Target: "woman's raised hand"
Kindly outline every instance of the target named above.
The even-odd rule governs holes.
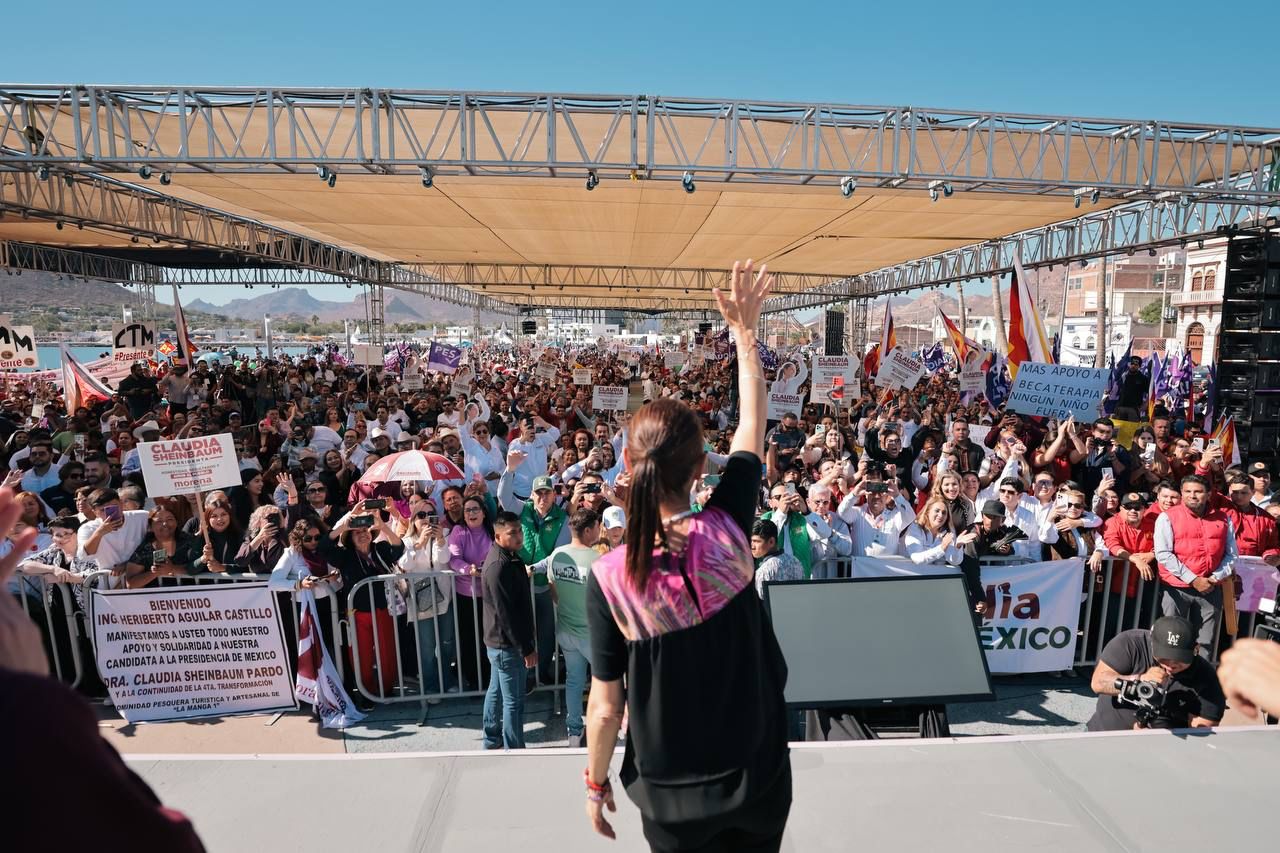
[[[745,332],[754,335],[759,322],[762,304],[772,287],[775,278],[767,273],[767,266],[763,265],[755,272],[753,260],[748,259],[745,263],[735,262],[730,277],[730,285],[728,294],[718,288],[713,289],[718,309],[733,333]]]

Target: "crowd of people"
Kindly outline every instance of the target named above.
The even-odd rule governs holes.
[[[426,359],[409,352],[397,369],[365,368],[317,355],[182,366],[135,364],[112,398],[67,412],[55,387],[10,380],[0,392],[0,462],[23,508],[19,525],[0,545],[1,556],[27,528],[37,532],[10,592],[36,600],[43,582],[71,584],[81,608],[83,577],[107,569],[109,587],[139,589],[171,576],[241,572],[269,576],[276,591],[314,590],[329,646],[336,652],[330,616],[352,614],[361,685],[378,697],[392,693],[396,643],[411,650],[424,692],[480,691],[495,682],[485,567],[500,543],[503,518],[514,518],[520,541],[511,550],[531,576],[532,646],[516,663],[530,662],[528,684],[567,682],[579,698],[586,683],[587,635],[581,591],[593,560],[624,544],[635,469],[625,463],[631,413],[592,409],[592,386],[573,384],[574,369],[591,371],[593,385],[629,386],[643,402],[670,400],[687,406],[704,432],[705,462],[689,491],[690,508],[706,507],[724,475],[741,416],[735,355],[690,339],[674,362],[662,349],[618,347],[602,339],[588,346],[530,342],[495,347],[479,341],[465,356],[469,385],[425,367]],[[913,389],[882,390],[864,377],[862,397],[837,407],[812,403],[770,422],[749,538],[758,589],[768,580],[834,577],[852,557],[895,557],[962,570],[979,620],[987,606],[978,566],[991,558],[1050,560],[1081,557],[1100,585],[1110,560],[1108,636],[1123,624],[1149,627],[1156,615],[1138,594],[1140,582],[1160,583],[1159,612],[1189,620],[1203,656],[1214,648],[1233,562],[1241,554],[1280,564],[1271,471],[1263,460],[1233,467],[1195,424],[1160,408],[1123,443],[1114,420],[1037,419],[992,406],[979,394],[961,394],[953,371],[939,370]],[[241,473],[240,486],[174,498],[150,498],[140,471],[138,443],[215,434],[232,435]],[[361,478],[378,459],[414,448],[443,455],[463,476],[443,481],[367,482]],[[804,352],[781,353],[767,381],[809,399]],[[434,572],[428,584],[365,585],[356,597],[347,594],[360,581],[389,574]],[[580,706],[571,698],[567,724],[572,739],[584,735]],[[527,680],[505,657],[504,678]],[[37,620],[63,606],[29,606]]]

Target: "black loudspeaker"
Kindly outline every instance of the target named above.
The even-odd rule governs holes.
[[[535,335],[537,330],[537,325],[536,321],[525,320],[521,322],[521,334],[526,335]]]
[[[1222,329],[1218,349],[1215,409],[1218,417],[1233,416],[1242,457],[1248,462],[1263,461],[1274,466],[1280,451],[1280,239],[1266,234],[1233,238],[1228,244],[1227,267],[1223,290]]]
[[[700,337],[704,337],[710,333],[713,327],[713,324],[709,322],[700,322],[698,325],[697,332]]]
[[[828,355],[845,355],[845,313],[841,311],[835,311],[827,310],[825,314],[824,353]]]

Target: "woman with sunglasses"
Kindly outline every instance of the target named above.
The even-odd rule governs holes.
[[[296,603],[300,590],[307,589],[314,593],[321,634],[330,654],[336,661],[336,651],[333,618],[333,600],[342,585],[342,576],[337,567],[331,564],[328,555],[328,538],[312,520],[302,519],[294,524],[287,535],[287,548],[282,548],[280,556],[270,572],[269,589],[278,592],[289,591]],[[291,657],[296,653],[291,645]]]
[[[463,524],[454,526],[449,533],[450,569],[456,574],[457,614],[460,665],[465,691],[476,691],[489,682],[489,661],[481,639],[482,625],[482,590],[479,574],[494,540],[493,525],[485,510],[484,500],[473,495],[463,500]]]
[[[489,406],[484,405],[482,415],[465,422],[460,432],[461,441],[465,456],[464,472],[469,480],[475,475],[479,475],[484,480],[497,482],[505,470],[506,463],[505,456],[499,442],[493,439],[491,430]],[[468,406],[468,412],[475,405],[484,401],[478,399],[477,403]]]
[[[406,591],[411,599],[406,617],[416,632],[423,692],[429,694],[457,691],[457,675],[454,671],[456,638],[452,604],[454,585],[449,562],[451,557],[446,533],[426,495],[420,492],[411,499],[411,513],[405,521],[406,528],[402,541],[405,549],[397,568],[406,573],[434,573],[428,576],[413,578]],[[439,699],[430,698],[427,702],[434,703]]]
[[[1043,560],[1056,560],[1080,557],[1087,560],[1094,559],[1095,548],[1101,541],[1096,530],[1085,526],[1084,514],[1088,505],[1083,491],[1074,488],[1064,490],[1060,495],[1060,505],[1046,517],[1038,532]]]
[[[337,542],[330,552],[330,561],[341,573],[347,610],[353,614],[356,630],[353,669],[358,667],[361,687],[380,697],[389,696],[395,687],[397,671],[396,625],[389,609],[389,583],[376,582],[355,588],[362,580],[395,573],[395,565],[404,551],[400,535],[383,519],[382,512],[365,500],[337,522],[329,537]]]

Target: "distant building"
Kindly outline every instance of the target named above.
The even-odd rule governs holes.
[[[1186,252],[1182,287],[1170,298],[1177,315],[1175,337],[1190,354],[1197,365],[1208,365],[1214,362],[1221,325],[1223,297],[1223,283],[1226,275],[1227,239],[1204,240],[1203,248],[1189,247]]]

